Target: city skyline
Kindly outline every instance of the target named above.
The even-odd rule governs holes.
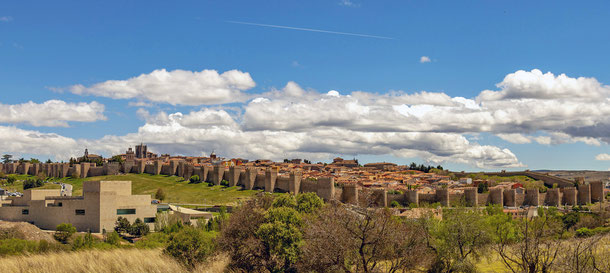
[[[0,3],[0,152],[20,157],[64,161],[81,156],[84,149],[109,157],[142,142],[158,154],[203,156],[213,151],[226,158],[271,159],[300,158],[329,163],[334,157],[357,158],[362,163],[387,161],[403,165],[414,162],[446,166],[452,170],[586,169],[607,171],[610,167],[610,77],[605,68],[610,59],[604,49],[610,47],[610,37],[602,34],[609,20],[601,11],[610,7],[605,1],[576,2],[446,3],[443,9],[432,3],[334,1],[253,3],[204,1],[173,4],[153,1],[147,6],[112,1],[101,4],[40,2],[37,10],[18,2]]]

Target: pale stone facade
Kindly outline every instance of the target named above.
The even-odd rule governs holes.
[[[152,224],[157,211],[156,206],[151,204],[151,195],[131,195],[131,181],[85,181],[83,185],[83,196],[60,196],[60,190],[38,190],[34,189],[26,190],[22,197],[11,197],[0,205],[0,220],[29,222],[43,229],[54,230],[60,223],[69,223],[75,226],[78,231],[90,231],[96,233],[113,230],[116,221],[119,216],[126,217],[131,223],[138,217],[146,223]]]

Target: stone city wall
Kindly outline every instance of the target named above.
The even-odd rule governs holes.
[[[367,196],[371,196],[375,206],[389,206],[393,200],[404,206],[423,203],[439,203],[444,206],[464,205],[469,206],[483,206],[487,204],[495,204],[510,207],[547,205],[548,206],[575,205],[603,201],[604,186],[601,181],[594,181],[573,187],[553,188],[542,194],[536,189],[526,189],[525,194],[517,193],[515,189],[505,190],[501,188],[491,188],[488,193],[478,194],[476,188],[463,188],[463,193],[450,193],[448,189],[438,188],[434,193],[420,194],[414,190],[409,190],[402,194],[389,194],[383,189],[362,189],[355,184],[346,184],[338,188],[334,185],[334,177],[320,177],[316,179],[303,179],[301,172],[295,171],[279,175],[277,169],[271,168],[264,169],[251,167],[247,168],[240,166],[226,168],[222,165],[210,166],[194,166],[182,160],[171,160],[167,165],[158,160],[147,165],[145,161],[136,160],[122,163],[108,163],[102,166],[97,166],[93,163],[82,163],[71,166],[67,163],[16,163],[0,164],[0,170],[7,174],[26,174],[35,175],[41,172],[52,177],[60,177],[75,176],[83,178],[106,175],[114,175],[127,171],[133,173],[144,173],[156,175],[175,175],[188,179],[193,175],[199,176],[200,181],[210,182],[219,185],[222,180],[227,180],[230,186],[242,186],[246,189],[262,189],[268,192],[289,192],[295,194],[313,192],[325,200],[337,200],[345,203],[356,204]],[[365,194],[361,191],[371,191]]]

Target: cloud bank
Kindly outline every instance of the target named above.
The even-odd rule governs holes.
[[[422,91],[414,93],[399,91],[379,94],[356,91],[344,92],[333,90],[322,92],[303,88],[294,82],[289,82],[281,89],[273,89],[248,100],[237,109],[201,107],[186,113],[149,112],[143,109],[138,110],[138,115],[146,121],[136,132],[121,136],[109,135],[100,139],[66,140],[66,142],[95,149],[99,153],[111,154],[124,152],[126,147],[144,140],[155,152],[176,154],[203,155],[214,150],[219,154],[253,159],[264,158],[277,160],[296,157],[318,160],[327,160],[335,155],[390,155],[407,158],[418,157],[433,163],[454,162],[469,164],[481,168],[512,168],[525,166],[512,151],[503,147],[480,144],[464,136],[482,133],[492,134],[507,142],[518,144],[536,143],[546,145],[555,145],[578,142],[598,146],[610,143],[610,88],[593,78],[575,78],[535,70],[509,73],[495,90],[483,90],[476,98],[453,97],[443,93]],[[195,94],[184,90],[204,90],[199,98],[207,96],[208,86],[229,90],[241,99],[247,96],[242,91],[255,85],[249,74],[234,70],[220,74],[210,70],[199,72],[158,70],[160,75],[155,72],[124,81],[99,83],[73,92],[81,94],[95,94],[127,99],[144,96],[146,101],[173,104],[206,105],[210,100],[197,100]],[[215,81],[201,80],[197,73],[208,73]],[[70,145],[65,145],[65,150],[56,150],[57,155],[71,153]],[[216,99],[218,103],[237,101],[230,96],[223,99]],[[186,91],[190,99],[181,98]],[[173,90],[172,96],[165,93]]]
[[[214,70],[191,71],[179,70],[168,71],[164,69],[159,69],[148,74],[144,74],[125,80],[111,80],[87,86],[81,85],[70,86],[69,91],[75,94],[107,97],[115,99],[135,99],[153,102],[160,102],[175,105],[206,105],[221,104],[244,101],[249,97],[242,92],[256,86],[249,73],[233,70],[227,71],[221,74]]]
[[[0,104],[0,123],[24,123],[36,126],[67,127],[69,121],[86,122],[93,122],[99,120],[104,120],[107,118],[103,115],[104,109],[104,105],[96,102],[86,103],[69,103],[59,100],[50,100],[39,104],[31,101],[26,103],[13,105]]]

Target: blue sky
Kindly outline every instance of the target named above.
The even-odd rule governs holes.
[[[177,3],[162,1],[107,1],[95,4],[78,1],[3,1],[0,5],[0,103],[6,108],[31,101],[37,105],[50,100],[59,100],[68,104],[96,102],[104,108],[87,112],[88,118],[68,109],[53,111],[56,115],[40,115],[49,121],[42,125],[15,118],[0,119],[0,127],[27,135],[32,132],[59,136],[56,150],[29,142],[18,145],[31,151],[4,144],[0,145],[0,152],[64,159],[86,147],[105,155],[122,151],[136,139],[144,140],[160,152],[204,154],[214,149],[231,156],[284,158],[294,155],[326,161],[337,155],[359,158],[363,161],[390,161],[405,163],[415,160],[442,164],[458,169],[609,169],[610,161],[594,159],[608,153],[609,120],[605,117],[610,79],[608,72],[610,37],[607,33],[609,4],[605,1],[398,1],[354,1],[181,1]],[[329,90],[358,99],[356,105],[392,116],[392,106],[380,106],[381,97],[396,91],[405,96],[426,92],[475,100],[483,90],[504,91],[495,84],[503,83],[507,86],[504,100],[493,107],[505,107],[510,99],[520,99],[524,104],[517,112],[527,117],[527,105],[557,107],[603,108],[595,112],[575,112],[562,115],[538,115],[545,120],[538,129],[532,119],[527,125],[520,116],[510,122],[494,120],[489,128],[481,129],[435,121],[434,126],[411,130],[412,115],[403,128],[376,126],[384,121],[356,115],[341,104],[350,104],[350,98],[327,102],[332,117],[351,114],[371,127],[314,115],[309,120],[321,119],[309,127],[279,126],[287,121],[273,119],[296,102],[315,112]],[[237,89],[242,99],[224,99],[219,103],[192,102],[154,99],[154,91],[144,99],[105,93],[109,86],[89,87],[111,80],[123,81],[161,69],[196,72],[215,69],[219,74],[233,70],[248,73],[255,85]],[[532,75],[534,69],[551,73],[558,82],[562,73],[582,87],[570,83],[544,91],[523,85],[521,79]],[[235,123],[199,120],[194,128],[169,117],[178,111],[186,116],[190,112],[207,114],[193,115],[194,119],[216,118],[226,112]],[[388,37],[392,39],[336,34],[233,23],[234,21]],[[253,99],[264,96],[279,110],[257,117]],[[599,99],[571,101],[563,95],[590,87]],[[498,134],[514,133],[505,128],[518,121],[521,127],[513,132],[529,138],[529,143],[498,138]],[[349,139],[333,136],[351,132],[365,139],[353,142],[361,151],[335,144]],[[285,86],[292,81],[309,95],[305,97],[287,99]],[[405,105],[436,105],[437,116],[447,111],[434,101],[412,102],[407,99]],[[366,92],[378,96],[365,104],[361,95],[352,95],[356,91]],[[448,144],[457,138],[461,142],[462,149],[454,149]],[[519,74],[509,82],[504,78],[521,70],[530,74]],[[221,140],[227,135],[249,139],[242,144],[239,139]],[[81,84],[87,89],[79,94],[71,87]],[[69,126],[53,124],[52,119],[63,120]],[[180,131],[170,130],[172,122],[180,124]],[[586,128],[598,128],[588,133],[575,134]],[[4,141],[16,141],[14,136],[5,136]],[[580,76],[595,82],[578,82]],[[485,160],[498,161],[492,164],[480,164]],[[323,136],[331,138],[328,143],[320,140]],[[159,132],[169,135],[154,139]],[[419,139],[436,139],[432,144]],[[431,62],[419,62],[426,55]],[[540,104],[526,101],[539,98]],[[248,142],[261,149],[247,147]],[[171,140],[171,133],[181,136]]]

